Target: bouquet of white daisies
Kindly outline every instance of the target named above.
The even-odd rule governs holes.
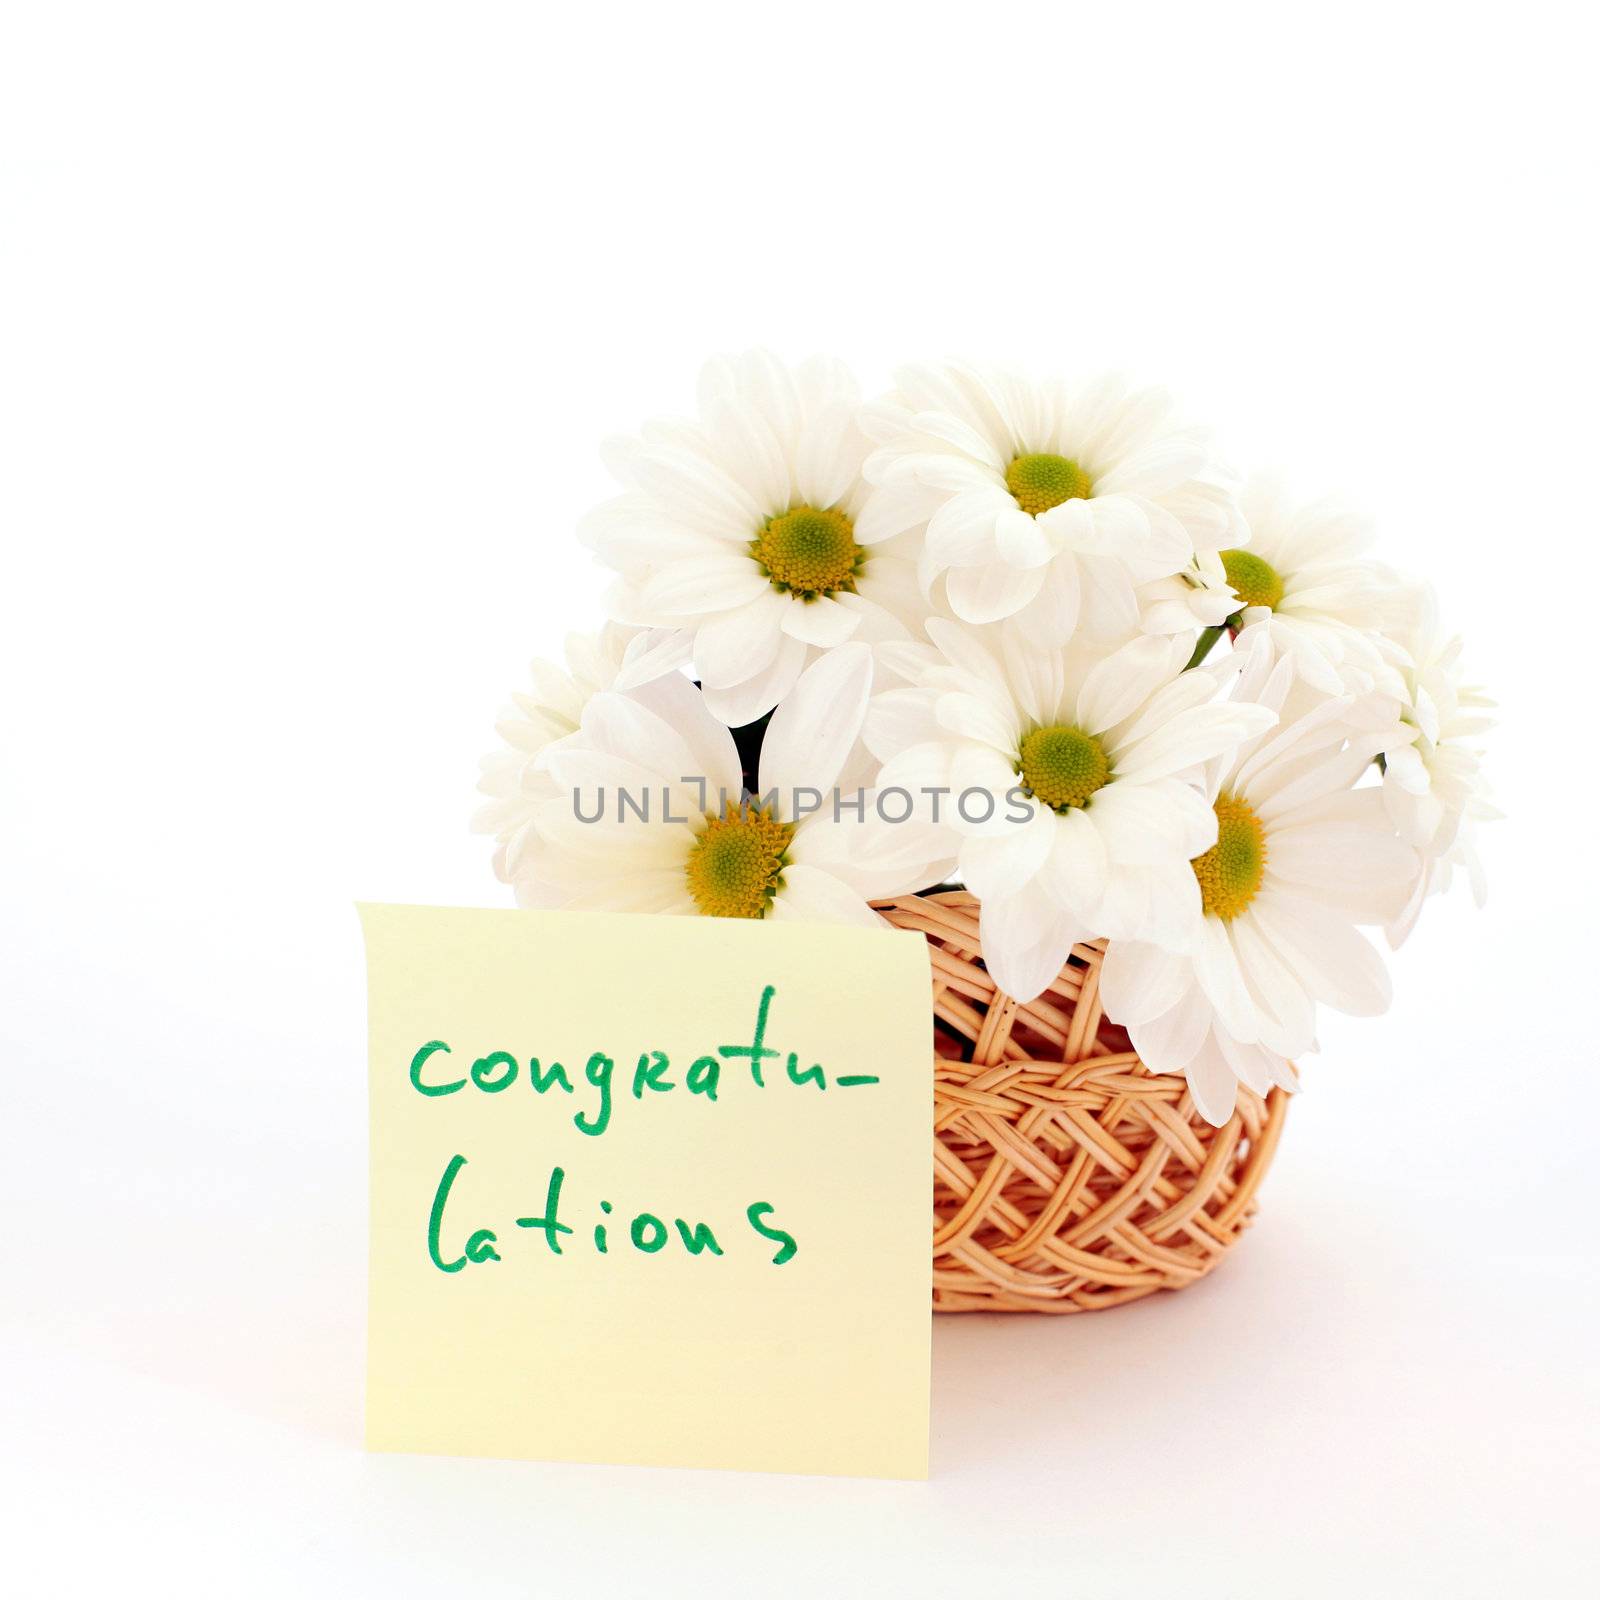
[[[1165,394],[1106,379],[1076,387],[959,364],[905,368],[893,393],[867,402],[841,364],[820,358],[791,369],[760,352],[707,365],[694,420],[654,422],[605,450],[622,492],[586,517],[578,536],[615,575],[603,628],[567,641],[565,667],[538,662],[498,724],[504,747],[484,760],[478,826],[496,837],[495,870],[526,906],[880,924],[871,902],[957,882],[981,901],[982,959],[1003,991],[1027,1001],[1052,984],[1076,941],[1106,939],[1102,1001],[1152,1072],[1185,1074],[1202,1115],[1225,1123],[1240,1081],[1257,1093],[1297,1084],[1292,1060],[1314,1048],[1317,1004],[1367,1016],[1388,1005],[1388,972],[1362,926],[1380,927],[1396,947],[1459,866],[1483,900],[1472,827],[1489,815],[1476,744],[1489,702],[1460,681],[1458,642],[1439,633],[1431,591],[1370,559],[1368,520],[1331,501],[1296,502],[1267,480],[1238,485]]]

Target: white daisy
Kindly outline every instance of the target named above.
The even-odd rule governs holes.
[[[846,642],[904,637],[923,608],[912,561],[885,537],[892,530],[861,522],[866,491],[859,472],[869,442],[860,430],[858,387],[839,363],[816,358],[791,371],[765,353],[708,362],[699,383],[699,422],[649,424],[638,438],[612,442],[606,460],[627,492],[592,512],[580,528],[580,537],[621,577],[609,598],[613,616],[624,622],[686,630],[696,669],[712,711],[731,727],[753,722],[781,700],[817,652]]]
[[[942,824],[959,840],[959,875],[980,900],[984,960],[1000,987],[1019,1000],[1030,1000],[1054,981],[1074,942],[1110,933],[1164,940],[1181,937],[1198,912],[1200,893],[1188,863],[1216,839],[1216,816],[1187,774],[1275,721],[1275,713],[1256,704],[1215,703],[1219,678],[1232,667],[1185,673],[1189,639],[1139,637],[1110,652],[1042,649],[1016,624],[973,631],[935,619],[928,630],[944,659],[924,672],[918,688],[885,692],[875,703],[866,736],[877,754],[888,757],[879,782],[943,800]]]
[[[566,669],[539,659],[530,664],[531,688],[515,692],[495,724],[504,746],[481,759],[478,789],[491,798],[474,813],[473,830],[494,835],[496,843],[493,865],[497,878],[515,887],[521,904],[546,904],[537,882],[539,840],[534,814],[537,804],[555,795],[554,785],[537,763],[547,747],[576,733],[588,701],[600,692],[639,690],[680,666],[687,659],[686,642],[675,636],[608,624],[594,635],[570,634],[565,643]]]
[[[1235,695],[1281,711],[1282,724],[1207,767],[1204,792],[1218,823],[1215,843],[1191,863],[1202,905],[1187,953],[1161,948],[1151,941],[1111,941],[1102,967],[1101,993],[1108,1016],[1125,1026],[1144,1063],[1155,1073],[1186,1073],[1197,1109],[1217,1126],[1232,1114],[1237,1081],[1264,1095],[1273,1085],[1298,1086],[1291,1058],[1314,1048],[1316,1002],[1355,1015],[1377,1014],[1390,1002],[1389,980],[1382,959],[1356,925],[1385,923],[1404,902],[1416,874],[1417,854],[1393,830],[1379,786],[1355,787],[1394,734],[1390,704],[1381,697],[1321,697],[1295,683],[1292,663],[1261,649],[1250,651]]]
[[[547,750],[542,763],[560,794],[537,807],[539,829],[559,848],[551,853],[550,903],[569,908],[883,924],[865,902],[928,887],[943,875],[942,840],[913,821],[897,826],[882,822],[867,793],[857,813],[855,788],[873,762],[857,743],[869,701],[873,664],[867,645],[849,643],[811,664],[774,712],[762,738],[758,797],[742,803],[741,766],[733,737],[698,691],[681,676],[652,684],[650,705],[639,695],[600,694],[589,702],[578,735]]]
[[[1394,693],[1395,681],[1389,666],[1399,653],[1387,648],[1378,630],[1391,613],[1392,574],[1364,557],[1374,535],[1370,519],[1328,499],[1299,505],[1276,479],[1257,477],[1246,486],[1241,502],[1250,534],[1248,548],[1225,549],[1220,556],[1229,584],[1238,596],[1241,634],[1267,638],[1275,655],[1291,658],[1304,681],[1327,695],[1381,688]]]
[[[896,395],[867,411],[866,424],[880,444],[863,469],[875,488],[864,518],[877,534],[925,528],[919,575],[927,592],[941,579],[953,614],[974,624],[1015,616],[1047,644],[1065,643],[1082,625],[1103,636],[1127,635],[1140,627],[1139,586],[1182,572],[1203,555],[1243,543],[1246,535],[1230,490],[1199,431],[1179,425],[1171,400],[1160,390],[1131,391],[1121,380],[1105,379],[1077,390],[962,365],[905,369]]]
[[[1387,930],[1391,944],[1398,948],[1414,927],[1425,899],[1450,887],[1452,866],[1465,867],[1478,905],[1483,905],[1486,882],[1471,839],[1463,839],[1464,825],[1501,816],[1488,800],[1478,737],[1494,724],[1486,713],[1494,704],[1482,691],[1461,681],[1461,640],[1440,638],[1434,592],[1426,585],[1413,585],[1406,593],[1405,619],[1397,631],[1407,661],[1400,674],[1403,683],[1401,717],[1409,739],[1384,752],[1384,796],[1398,831],[1419,851],[1420,869],[1411,900]]]

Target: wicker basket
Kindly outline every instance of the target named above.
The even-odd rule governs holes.
[[[933,1304],[940,1311],[1004,1310],[1062,1313],[1104,1308],[1197,1281],[1218,1263],[1247,1226],[1283,1126],[1287,1097],[1276,1089],[1265,1102],[1241,1088],[1233,1120],[1218,1130],[1198,1116],[1182,1076],[1152,1075],[1132,1050],[1124,1031],[1104,1018],[1097,993],[1103,944],[1077,945],[1059,977],[1043,995],[1023,1006],[997,990],[979,958],[978,902],[963,890],[880,902],[877,907],[893,924],[925,934],[932,958],[935,1065],[933,1224]]]

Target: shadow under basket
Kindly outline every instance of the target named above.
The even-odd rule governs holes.
[[[877,902],[891,924],[923,933],[930,946],[935,1049],[933,1217],[933,1302],[935,1310],[1071,1312],[1100,1309],[1193,1283],[1213,1269],[1246,1229],[1283,1126],[1288,1096],[1275,1089],[1265,1101],[1241,1087],[1234,1115],[1225,1128],[1213,1128],[1196,1111],[1184,1077],[1152,1074],[1132,1049],[1125,1031],[1103,1016],[1098,991],[1103,942],[1076,945],[1055,983],[1026,1005],[997,990],[979,955],[978,902],[963,890]]]

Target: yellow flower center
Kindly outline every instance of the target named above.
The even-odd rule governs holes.
[[[1032,730],[1021,740],[1019,770],[1028,791],[1042,803],[1058,811],[1085,806],[1094,793],[1110,779],[1109,761],[1099,740],[1074,726],[1056,725]]]
[[[1222,794],[1214,805],[1218,823],[1218,842],[1190,863],[1200,886],[1204,912],[1230,922],[1247,908],[1259,891],[1267,860],[1266,834],[1262,824],[1250,805],[1239,797]]]
[[[1284,595],[1284,581],[1274,567],[1258,555],[1243,549],[1232,549],[1221,552],[1221,557],[1228,582],[1240,599],[1242,607],[1261,606],[1274,610]]]
[[[864,564],[865,553],[854,540],[852,519],[836,508],[821,509],[802,504],[768,520],[749,547],[750,553],[774,588],[807,600],[841,591],[855,592],[855,579]]]
[[[787,851],[795,826],[778,822],[753,802],[741,809],[735,802],[726,802],[722,818],[708,813],[706,826],[692,845],[685,870],[690,893],[701,915],[755,919],[764,917],[782,881],[782,870],[788,863]]]
[[[1091,497],[1093,486],[1091,478],[1076,461],[1056,454],[1038,453],[1018,455],[1007,468],[1005,476],[1006,486],[1024,511],[1036,516],[1071,499]]]

